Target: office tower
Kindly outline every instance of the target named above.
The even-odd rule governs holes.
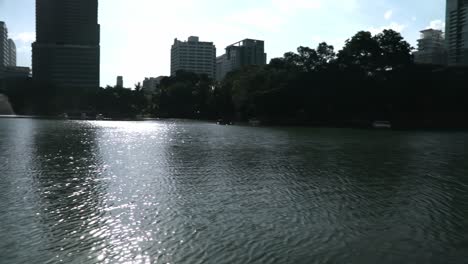
[[[468,0],[447,0],[446,21],[446,44],[448,52],[448,61],[449,65],[468,65]]]
[[[123,76],[117,76],[116,88],[117,87],[123,88]]]
[[[222,55],[217,57],[216,60],[216,80],[218,81],[222,81],[227,73],[231,70],[228,69],[231,69],[230,65],[228,65],[227,56],[228,55],[224,54]]]
[[[1,21],[0,22],[0,71],[4,68],[9,65],[9,61],[10,61],[9,57],[10,53],[8,37],[8,31],[5,23]]]
[[[16,47],[15,43],[12,39],[8,39],[9,45],[9,61],[8,65],[14,67],[18,66],[17,65],[17,58]]]
[[[36,41],[33,45],[33,78],[38,81],[49,82],[63,88],[92,88],[99,87],[100,41],[100,30],[98,22],[98,0],[36,0]]]
[[[429,29],[421,31],[421,37],[418,41],[418,51],[414,53],[414,57],[415,63],[419,64],[423,64],[444,65],[447,63],[447,55],[445,47],[445,40],[443,32],[441,30]]]
[[[8,38],[8,31],[5,23],[0,20],[0,79],[25,79],[30,78],[30,69],[26,67],[17,67],[16,58],[17,58],[16,53],[16,46],[13,40]]]
[[[211,42],[200,42],[198,37],[192,37],[188,37],[188,41],[180,41],[176,39],[171,49],[171,75],[174,76],[178,71],[182,70],[199,74],[205,74],[211,78],[215,78],[216,64],[216,46]]]
[[[142,90],[146,92],[155,92],[160,84],[161,80],[167,77],[165,76],[160,76],[155,78],[153,77],[145,78],[144,82],[143,80]]]
[[[250,39],[246,39],[233,44],[226,47],[226,53],[223,55],[217,58],[217,80],[220,81],[230,72],[245,66],[252,65],[266,65],[267,55],[265,52],[264,41]]]

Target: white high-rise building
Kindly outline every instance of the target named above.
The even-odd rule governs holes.
[[[415,63],[419,64],[423,64],[444,65],[447,63],[447,55],[445,45],[445,40],[443,32],[444,31],[432,29],[427,29],[422,31],[421,32],[421,37],[418,41],[418,51],[414,53]]]
[[[446,44],[448,52],[448,61],[449,65],[461,65],[468,66],[468,0],[447,0],[446,21]]]
[[[180,41],[176,39],[171,49],[171,75],[175,76],[177,72],[181,70],[198,74],[205,74],[211,78],[215,78],[216,72],[216,48],[213,42],[201,42],[198,37],[190,36],[187,41]]]

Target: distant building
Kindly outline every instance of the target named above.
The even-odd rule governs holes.
[[[28,67],[6,66],[2,72],[0,72],[0,79],[3,78],[23,79],[27,79],[32,77],[31,74],[31,69]]]
[[[266,65],[267,58],[267,54],[265,52],[265,46],[264,41],[251,39],[245,39],[226,47],[226,53],[223,55],[217,58],[217,80],[220,81],[230,72],[248,65]]]
[[[228,65],[227,56],[225,53],[224,55],[218,56],[216,59],[216,80],[218,81],[222,81],[227,73],[228,73],[230,68]]]
[[[12,39],[8,39],[9,45],[9,61],[8,65],[14,67],[18,66],[17,65],[17,58],[16,47],[15,43]]]
[[[6,25],[4,22],[0,21],[0,71],[2,72],[6,71],[7,66],[8,67],[15,67],[16,65],[16,46],[13,40],[8,38],[8,30]],[[5,76],[5,74],[0,74],[0,76]]]
[[[123,76],[117,76],[116,87],[121,87],[122,89],[124,84],[123,81]]]
[[[468,66],[468,0],[447,0],[446,19],[446,44],[448,52],[448,61],[449,65],[461,65]]]
[[[155,92],[157,90],[160,83],[162,79],[166,78],[166,76],[160,76],[156,78],[153,77],[147,78],[143,81],[142,90],[146,92],[151,93]]]
[[[215,64],[216,60],[216,48],[213,42],[200,42],[198,37],[193,36],[188,38],[188,41],[180,41],[176,39],[171,49],[171,75],[174,76],[178,71],[182,70],[199,74],[205,74],[211,78],[215,78],[216,66]]]
[[[33,80],[50,82],[59,87],[66,88],[94,88],[99,87],[100,81],[100,27],[98,23],[98,0],[88,0],[84,1],[70,0],[36,0],[36,42],[32,44],[33,52],[32,56],[33,76]]]
[[[447,52],[445,46],[445,40],[443,32],[444,31],[432,29],[427,29],[422,31],[421,32],[421,37],[418,41],[418,50],[414,53],[414,57],[415,63],[420,64],[447,65]]]
[[[16,67],[16,46],[13,40],[8,38],[8,30],[6,24],[0,20],[0,79],[26,79],[31,77],[31,69],[26,67]]]
[[[5,23],[1,21],[0,22],[0,71],[5,67],[9,65],[10,60],[9,57],[10,53],[8,37],[8,31]]]

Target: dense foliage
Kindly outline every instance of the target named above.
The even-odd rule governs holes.
[[[257,118],[271,124],[311,124],[367,126],[374,120],[390,120],[397,127],[467,127],[468,99],[468,70],[464,68],[447,68],[434,66],[414,65],[410,46],[396,31],[386,30],[374,36],[367,32],[359,32],[345,43],[344,48],[335,54],[334,47],[322,42],[317,48],[299,47],[296,53],[288,52],[281,58],[273,59],[269,65],[263,67],[255,66],[244,68],[229,75],[218,88],[231,95],[236,117],[242,120]]]
[[[400,127],[432,127],[467,126],[468,98],[468,68],[462,68],[414,65],[412,55],[412,47],[394,30],[386,30],[374,36],[369,32],[359,32],[347,41],[342,49],[337,52],[328,43],[320,43],[317,48],[299,47],[296,52],[287,52],[283,57],[272,59],[268,66],[249,66],[228,74],[220,84],[206,77],[186,72],[178,72],[176,76],[164,78],[155,92],[149,93],[141,90],[139,84],[134,90],[110,87],[84,91],[56,89],[49,85],[35,85],[22,84],[17,88],[4,91],[10,98],[16,111],[22,113],[56,114],[69,109],[82,109],[110,116],[134,116],[138,114],[159,117],[212,119],[222,118],[228,120],[244,121],[255,118],[271,124],[367,125],[375,120],[388,120]]]

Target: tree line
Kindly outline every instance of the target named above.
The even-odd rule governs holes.
[[[448,67],[429,65],[418,65],[413,62],[412,48],[399,33],[392,30],[385,30],[375,35],[363,30],[347,40],[343,48],[338,51],[326,43],[321,43],[315,48],[301,46],[294,52],[285,53],[283,57],[272,59],[268,65],[244,67],[228,74],[222,82],[216,82],[203,75],[180,71],[174,76],[164,78],[156,91],[149,93],[142,90],[140,84],[133,89],[114,87],[98,88],[89,90],[55,89],[49,85],[25,85],[4,91],[12,102],[15,111],[48,114],[56,114],[67,108],[84,109],[110,116],[129,116],[142,115],[158,117],[209,119],[222,119],[236,121],[245,121],[256,118],[267,124],[280,125],[310,125],[365,126],[376,120],[388,120],[398,127],[467,127],[468,99],[468,69],[463,67]]]

